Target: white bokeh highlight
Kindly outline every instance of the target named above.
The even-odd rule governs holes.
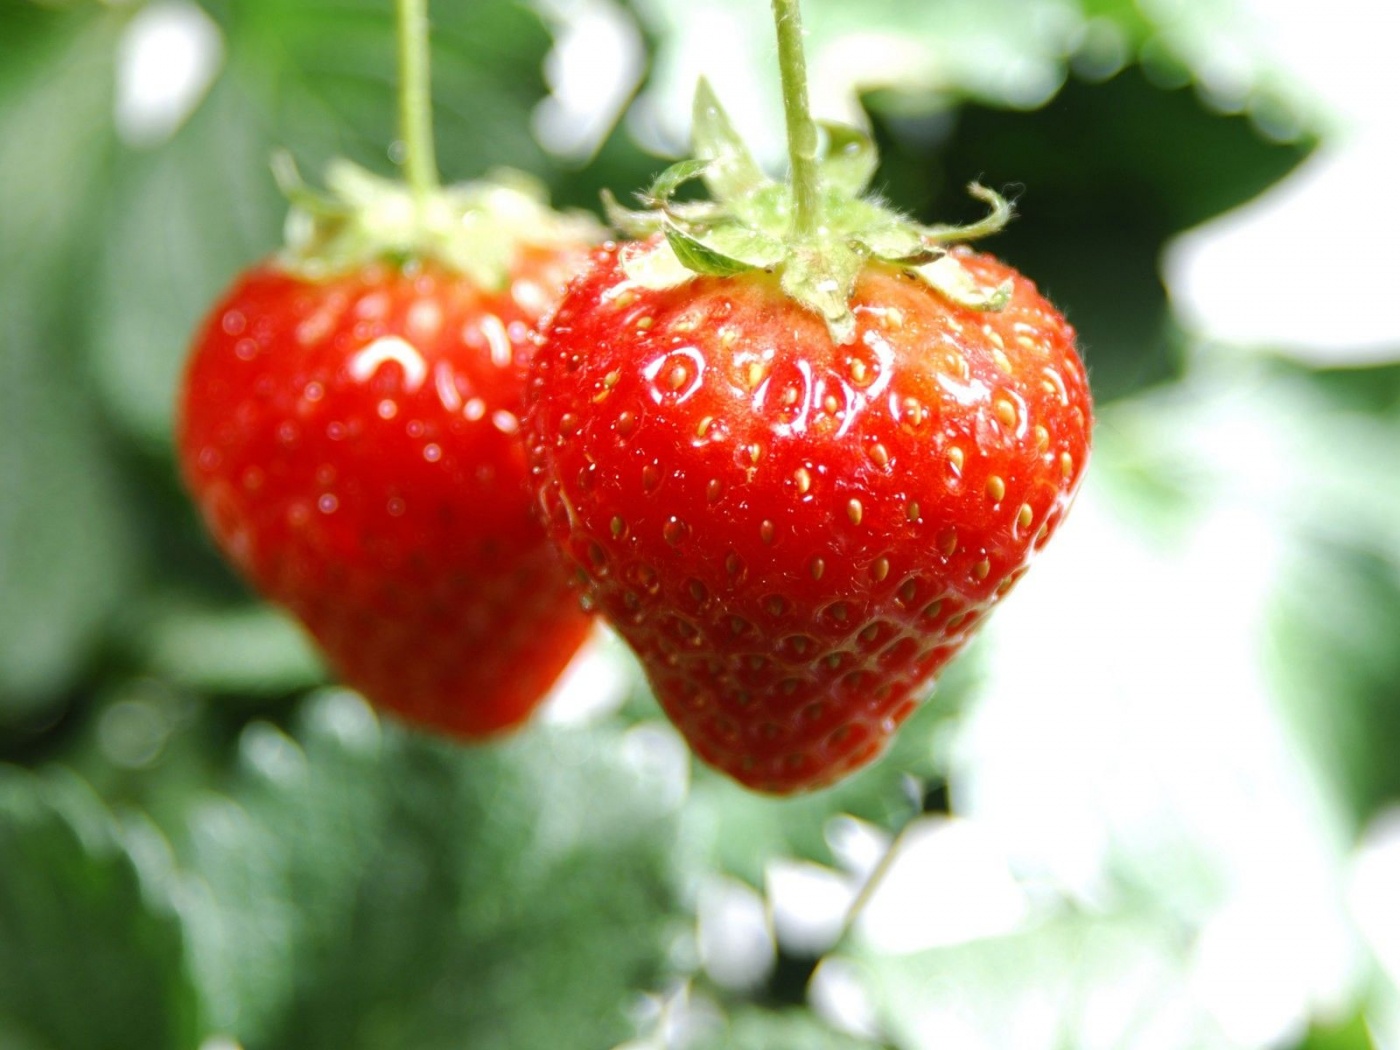
[[[130,147],[151,148],[171,138],[197,108],[222,66],[224,47],[220,29],[198,5],[180,0],[159,0],[137,10],[126,27],[118,45],[114,121],[119,138]]]

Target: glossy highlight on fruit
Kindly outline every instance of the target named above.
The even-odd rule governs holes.
[[[522,247],[503,289],[495,292],[435,263],[374,263],[316,281],[269,262],[244,274],[209,315],[195,341],[181,395],[178,441],[183,476],[219,546],[253,587],[299,616],[344,681],[407,721],[473,740],[515,726],[535,707],[584,639],[590,623],[567,584],[565,568],[534,516],[519,422],[533,327],[585,256],[585,247]]]
[[[875,261],[861,271],[851,303],[856,335],[846,344],[833,340],[821,316],[784,296],[775,275],[698,276],[673,288],[649,289],[627,280],[625,255],[646,245],[599,249],[590,272],[573,284],[546,331],[532,374],[528,431],[535,482],[550,532],[570,557],[598,606],[639,654],[661,704],[700,757],[751,788],[781,794],[826,786],[876,758],[990,609],[1013,587],[1062,520],[1084,471],[1090,441],[1091,399],[1071,328],[1029,281],[989,256],[957,248],[951,257],[982,287],[1010,284],[1010,301],[999,311],[961,306],[900,267]]]

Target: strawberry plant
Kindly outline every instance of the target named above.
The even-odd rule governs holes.
[[[1008,593],[1059,525],[1083,474],[1090,438],[1091,398],[1071,327],[1028,280],[993,258],[954,245],[1001,229],[1010,209],[995,192],[972,187],[992,208],[985,220],[967,227],[927,227],[905,219],[865,192],[877,164],[871,144],[855,129],[827,126],[825,153],[808,110],[797,4],[777,1],[775,7],[789,138],[790,180],[776,183],[762,175],[707,86],[700,85],[694,112],[696,158],[668,168],[644,195],[645,212],[611,208],[615,223],[643,240],[602,248],[552,316],[531,380],[531,460],[551,532],[571,557],[592,598],[639,653],[658,699],[701,758],[751,787],[779,794],[825,786],[875,759],[992,607]],[[675,191],[699,177],[715,200],[676,201]]]
[[[401,116],[406,184],[380,179],[343,161],[331,166],[328,197],[312,193],[284,163],[281,180],[293,203],[285,251],[241,276],[211,312],[196,337],[180,397],[179,450],[183,476],[221,550],[256,588],[300,617],[341,677],[383,707],[414,723],[474,739],[516,726],[529,715],[581,643],[590,625],[567,586],[563,568],[531,512],[519,426],[532,328],[558,297],[593,235],[591,223],[550,212],[526,180],[439,187],[435,170],[429,113],[425,7],[420,1],[399,3],[402,50]]]

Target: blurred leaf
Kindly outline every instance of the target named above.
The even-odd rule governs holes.
[[[1138,67],[1095,85],[1072,79],[1047,106],[1030,114],[968,104],[956,114],[877,120],[884,163],[878,180],[889,196],[930,219],[958,221],[974,216],[976,205],[965,199],[960,188],[977,179],[997,188],[1025,180],[1016,220],[985,247],[1025,272],[1076,326],[1097,397],[1116,397],[1177,374],[1166,295],[1158,271],[1159,255],[1170,236],[1247,201],[1291,171],[1309,153],[1310,142],[1283,144],[1266,140],[1246,118],[1210,112],[1190,88],[1166,90],[1153,85]]]
[[[0,10],[0,199],[0,495],[0,728],[20,720],[72,685],[97,632],[119,594],[131,568],[123,508],[73,351],[84,289],[84,261],[91,250],[88,221],[110,143],[111,48],[115,33],[114,18],[36,12],[21,5]],[[37,48],[47,61],[34,63],[32,53],[12,58],[12,41]],[[15,38],[7,35],[17,21],[22,28]]]
[[[260,1048],[442,1047],[610,1046],[629,1035],[626,1006],[664,974],[670,941],[686,924],[671,883],[670,860],[680,788],[655,771],[644,755],[646,733],[614,727],[585,732],[536,726],[522,737],[487,748],[463,748],[390,728],[381,733],[364,702],[344,691],[327,691],[307,704],[290,736],[263,722],[250,725],[241,739],[239,770],[226,796],[211,795],[193,811],[176,848],[189,874],[185,899],[197,970],[215,1028]]]
[[[108,230],[97,249],[98,271],[92,306],[86,314],[95,370],[110,411],[142,441],[162,452],[169,439],[177,384],[194,330],[234,272],[268,252],[276,242],[285,205],[272,182],[268,160],[275,143],[258,124],[248,96],[226,78],[218,82],[187,125],[161,150],[124,152],[112,178]]]
[[[392,5],[376,0],[316,0],[294,4],[278,0],[250,0],[236,4],[214,0],[208,4],[227,32],[231,70],[261,102],[260,109],[278,141],[307,160],[314,172],[338,153],[376,170],[385,170],[387,150],[397,134],[394,86],[397,73]],[[433,91],[439,163],[448,182],[477,177],[499,164],[534,169],[542,165],[542,154],[530,134],[530,111],[546,92],[540,67],[551,42],[542,21],[527,5],[510,0],[478,0],[469,4],[438,3],[431,6]]]
[[[1018,1050],[1063,1050],[1091,1046],[1110,1046],[1124,1050],[1140,1046],[1188,1046],[1195,1050],[1222,1050],[1234,1046],[1191,998],[1184,969],[1188,943],[1170,924],[1133,917],[1065,912],[1021,933],[901,956],[863,953],[856,959],[885,1025],[901,1046],[1013,1046]]]
[[[724,1028],[695,1044],[693,1050],[873,1050],[878,1045],[832,1029],[806,1010],[767,1011],[756,1008],[739,1008],[731,1013]]]
[[[176,846],[188,873],[184,897],[195,968],[212,1026],[254,1046],[265,1046],[302,987],[311,982],[349,921],[364,866],[370,862],[383,830],[384,808],[379,732],[372,713],[352,694],[330,692],[310,702],[304,710],[297,740],[266,723],[251,723],[240,740],[240,770],[227,795],[209,794],[197,803]]]
[[[140,640],[149,670],[163,679],[211,695],[257,697],[285,695],[324,682],[327,675],[316,648],[297,622],[288,614],[265,604],[249,604],[226,608],[192,607],[186,602],[160,603],[154,616],[141,624]]]
[[[354,915],[319,979],[290,1014],[277,1046],[341,1048],[399,1045],[418,1048],[609,1047],[630,1033],[624,1010],[631,997],[657,982],[678,919],[667,863],[674,834],[671,809],[680,799],[627,758],[639,737],[610,730],[584,733],[537,728],[498,747],[462,750],[418,739],[401,740],[384,772],[388,815],[372,866],[364,874]]]
[[[143,879],[108,813],[80,780],[61,772],[43,778],[0,766],[0,1043],[68,1050],[138,1047],[148,1050],[183,1050],[197,1045],[197,1002],[185,971],[182,931],[170,903],[161,896],[162,886]]]
[[[1358,1013],[1334,1023],[1317,1023],[1312,1026],[1306,1036],[1293,1050],[1374,1050],[1376,1043],[1372,1040],[1365,1014]]]

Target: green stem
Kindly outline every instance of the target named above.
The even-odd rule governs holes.
[[[920,814],[915,813],[909,817],[899,829],[862,885],[846,911],[841,928],[833,947],[838,949],[849,940],[855,924],[876,890],[887,875],[912,826]]]
[[[439,186],[432,129],[427,0],[396,0],[399,68],[399,129],[404,151],[402,164],[406,181],[413,195],[420,203]]]
[[[818,132],[809,110],[806,66],[803,50],[801,19],[798,0],[771,0],[777,34],[779,62],[785,113],[794,202],[793,229],[798,238],[814,235],[819,225],[820,200],[818,174]]]

